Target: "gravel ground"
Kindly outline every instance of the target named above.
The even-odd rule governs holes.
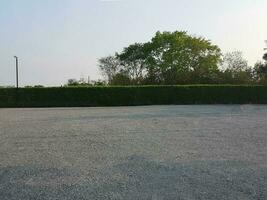
[[[161,106],[139,107],[101,108],[64,108],[42,109],[0,109],[0,200],[35,200],[48,199],[52,200],[113,199],[150,199],[154,200],[169,199],[243,199],[267,200],[267,106],[240,105],[226,106]]]

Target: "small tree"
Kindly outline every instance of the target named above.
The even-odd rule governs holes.
[[[229,52],[224,55],[223,54],[222,66],[222,70],[228,70],[236,73],[237,72],[244,71],[249,68],[247,60],[244,59],[243,56],[242,52],[238,51],[233,51],[235,52]]]
[[[111,83],[113,79],[113,77],[121,71],[120,61],[117,57],[116,54],[115,56],[111,56],[100,58],[98,61],[98,66],[103,76],[107,79],[108,83]]]
[[[250,83],[252,80],[252,70],[249,66],[247,60],[244,59],[243,56],[242,52],[238,51],[233,51],[235,52],[230,52],[225,54],[223,57],[222,62],[222,66],[221,66],[223,73],[222,75],[224,80],[226,83],[237,84],[243,84]]]
[[[117,54],[117,58],[119,59],[122,66],[124,75],[127,74],[128,76],[131,80],[132,84],[142,84],[147,71],[147,56],[148,58],[147,44],[136,43],[134,44],[129,46],[125,48],[121,54]]]

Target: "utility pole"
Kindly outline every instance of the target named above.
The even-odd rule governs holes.
[[[14,56],[16,63],[16,87],[18,90],[19,86],[19,82],[17,81],[19,81],[19,77],[18,72],[19,74],[18,67],[18,57],[16,56]]]

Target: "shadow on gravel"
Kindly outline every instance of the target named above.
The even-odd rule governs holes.
[[[32,199],[62,199],[66,200],[73,199],[152,199],[226,199],[255,199],[259,200],[267,199],[267,170],[256,170],[251,166],[241,162],[225,161],[205,161],[181,163],[169,163],[150,161],[145,158],[136,156],[132,156],[125,162],[104,170],[96,174],[90,175],[80,174],[69,170],[49,169],[42,169],[30,167],[13,167],[0,169],[0,200],[6,200],[21,199],[25,200]]]

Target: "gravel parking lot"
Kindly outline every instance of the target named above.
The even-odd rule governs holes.
[[[167,199],[253,199],[262,200],[267,199],[267,106],[239,105],[228,106],[219,105],[215,106],[159,106],[137,107],[99,108],[67,108],[33,109],[0,109],[0,200],[30,200],[49,199],[53,200],[112,199],[150,199],[154,200]]]

